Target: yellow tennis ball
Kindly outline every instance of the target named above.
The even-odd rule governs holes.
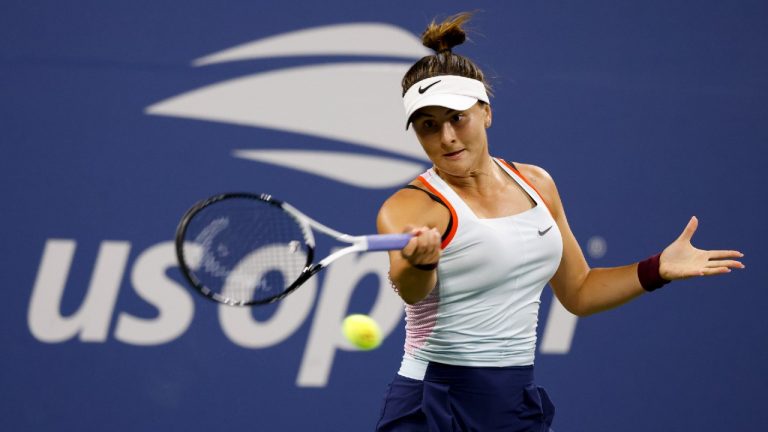
[[[381,344],[382,340],[381,331],[379,325],[369,316],[362,314],[355,314],[347,316],[343,321],[342,330],[344,335],[348,341],[361,350],[371,350],[376,348]]]

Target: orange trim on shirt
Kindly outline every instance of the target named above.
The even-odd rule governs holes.
[[[451,230],[441,244],[441,248],[445,249],[453,238],[456,232],[459,223],[457,215],[455,210],[449,201],[422,176],[421,174],[418,178],[425,187],[431,192],[435,195],[440,198],[449,210],[453,221],[452,225]]]
[[[528,185],[537,193],[548,210],[554,219],[554,214],[546,201],[543,196],[531,182],[519,171],[510,164],[504,160],[500,158],[497,159],[514,172]]]

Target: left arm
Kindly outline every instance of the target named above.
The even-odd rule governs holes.
[[[563,245],[563,253],[560,265],[550,283],[557,298],[566,309],[575,315],[584,316],[614,308],[628,302],[646,292],[643,288],[638,277],[637,263],[624,266],[607,268],[590,268],[577,241],[568,224],[562,203],[553,179],[542,169],[533,165],[517,164],[520,170],[536,187],[548,204],[562,235]],[[707,251],[697,249],[689,242],[698,224],[697,218],[693,217],[681,235],[662,252],[659,271],[662,278],[669,280],[726,273],[732,268],[745,268],[742,263],[734,259],[744,255],[737,251]]]

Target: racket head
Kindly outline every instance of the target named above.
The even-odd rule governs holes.
[[[279,300],[297,288],[316,271],[312,265],[315,251],[314,238],[310,227],[302,218],[283,207],[283,203],[267,194],[255,194],[239,192],[221,194],[199,201],[184,214],[176,230],[175,246],[181,272],[190,285],[207,298],[226,305],[243,306],[266,304]]]

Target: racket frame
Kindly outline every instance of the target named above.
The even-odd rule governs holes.
[[[177,228],[175,238],[175,245],[177,257],[181,272],[189,284],[208,299],[216,302],[233,306],[247,306],[268,304],[280,300],[292,292],[314,275],[338,259],[349,254],[367,251],[379,251],[403,248],[411,236],[407,234],[394,234],[359,236],[354,236],[337,231],[311,218],[288,203],[274,198],[269,194],[256,194],[244,192],[233,192],[215,195],[197,202],[183,216]],[[263,299],[235,300],[225,296],[207,287],[197,278],[187,262],[184,247],[186,233],[190,222],[194,216],[205,208],[216,203],[228,199],[249,199],[263,202],[276,206],[291,216],[301,229],[307,251],[307,258],[305,266],[295,281],[283,290],[280,294]],[[332,253],[318,262],[313,264],[315,253],[315,241],[313,229],[329,236],[340,242],[351,245]]]

